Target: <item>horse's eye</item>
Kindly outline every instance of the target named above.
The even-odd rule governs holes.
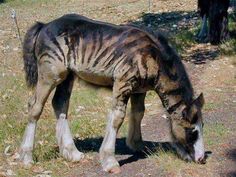
[[[193,124],[195,124],[198,120],[198,116],[199,115],[195,114],[192,119],[191,122]]]
[[[187,131],[186,133],[187,143],[189,144],[193,144],[197,141],[198,137],[198,130],[191,129],[191,131]]]

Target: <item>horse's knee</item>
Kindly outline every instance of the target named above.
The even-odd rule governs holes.
[[[29,109],[29,119],[32,120],[38,120],[40,115],[42,111],[43,105],[39,103],[35,103],[35,104],[30,106]]]
[[[119,110],[116,110],[111,113],[114,115],[110,115],[113,117],[113,125],[112,126],[116,129],[120,127],[123,122],[125,117],[125,113],[123,111]]]
[[[35,103],[36,102],[36,98],[35,94],[32,96],[31,96],[28,102],[28,111],[30,111]]]

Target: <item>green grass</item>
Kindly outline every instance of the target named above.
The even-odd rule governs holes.
[[[220,52],[222,55],[231,56],[236,55],[236,39],[234,38],[232,38],[230,39],[224,43],[220,45]]]
[[[170,40],[172,44],[176,49],[179,54],[182,54],[186,52],[184,51],[198,42],[196,42],[196,38],[195,36],[200,29],[200,22],[197,27],[194,27],[189,29],[185,29],[179,32],[174,36],[171,38],[170,39]],[[233,15],[229,15],[229,31],[234,32],[234,36],[230,36],[230,38],[226,41],[219,45],[219,50],[221,55],[231,56],[236,55],[236,37],[235,39],[236,31],[236,23],[235,18]]]
[[[207,102],[206,104],[205,102],[204,109],[206,111],[211,111],[215,109],[219,106],[219,103],[211,102]]]
[[[179,54],[185,53],[184,52],[184,51],[194,44],[196,44],[197,43],[195,39],[195,35],[197,30],[197,28],[192,28],[194,29],[187,29],[183,30],[178,33],[172,38],[170,39],[172,44],[176,49]]]
[[[223,142],[226,137],[232,133],[223,123],[213,122],[205,125],[204,130],[204,138],[206,145],[210,148],[219,144]]]
[[[220,51],[222,55],[231,56],[236,55],[236,17],[235,17],[233,14],[229,15],[229,31],[234,34],[231,34],[235,36],[231,36],[231,38],[224,43],[220,45]]]

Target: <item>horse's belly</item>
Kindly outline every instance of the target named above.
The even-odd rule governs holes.
[[[94,73],[90,73],[82,72],[82,71],[78,73],[78,77],[82,79],[83,79],[83,80],[96,85],[105,86],[112,86],[113,84],[112,78],[108,76],[96,74]]]

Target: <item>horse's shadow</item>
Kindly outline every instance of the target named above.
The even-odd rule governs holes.
[[[231,149],[228,154],[228,156],[236,165],[236,148],[232,149]],[[236,170],[233,170],[235,171],[231,171],[230,174],[229,172],[227,176],[231,177],[235,177],[236,175]]]
[[[148,141],[144,141],[144,149],[140,152],[134,152],[127,147],[125,142],[125,138],[117,138],[116,143],[116,149],[115,154],[122,155],[128,155],[130,156],[126,159],[120,160],[119,163],[121,166],[125,164],[134,162],[139,160],[140,159],[144,159],[153,154],[159,154],[157,153],[161,151],[164,152],[171,152],[175,153],[174,149],[172,147],[170,142],[158,142]],[[98,152],[100,147],[102,143],[103,138],[101,137],[97,137],[99,138],[88,138],[83,140],[75,139],[75,142],[76,146],[80,151],[85,152]]]

